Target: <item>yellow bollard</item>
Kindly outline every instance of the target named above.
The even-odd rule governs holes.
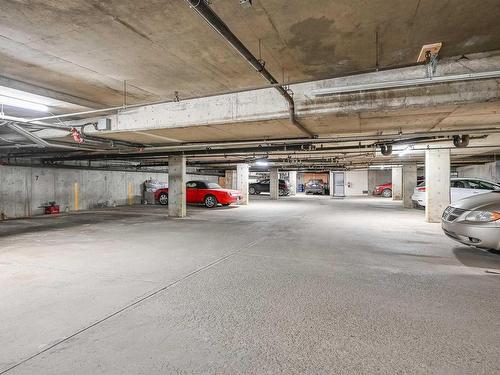
[[[128,205],[133,205],[133,191],[132,184],[130,181],[128,184]]]
[[[74,209],[75,211],[79,211],[79,186],[77,182],[75,182],[73,186],[74,200]]]

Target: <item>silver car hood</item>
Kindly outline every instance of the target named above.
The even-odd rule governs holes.
[[[478,210],[493,211],[500,212],[500,191],[496,191],[489,193],[481,194],[472,196],[452,203],[451,206],[462,209],[467,210]]]

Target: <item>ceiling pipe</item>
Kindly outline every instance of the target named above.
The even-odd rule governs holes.
[[[7,127],[16,133],[31,141],[38,146],[42,148],[50,147],[50,143],[39,137],[35,135],[18,125],[14,123],[10,123],[6,125],[8,126]]]
[[[295,115],[295,104],[293,98],[287,90],[281,85],[276,85],[279,83],[265,67],[265,63],[261,60],[257,59],[235,35],[216,13],[212,9],[205,0],[186,0],[190,7],[196,11],[215,31],[239,53],[257,72],[271,84],[276,86],[273,87],[284,97],[288,104],[290,121],[299,129],[312,138],[316,135],[310,131],[301,124],[297,119]]]
[[[349,93],[356,92],[362,92],[395,88],[401,88],[442,83],[459,82],[463,81],[476,80],[493,79],[500,78],[500,70],[494,71],[476,72],[461,74],[438,76],[403,80],[385,81],[335,87],[330,87],[318,89],[312,91],[313,95],[318,96],[323,96]]]
[[[471,128],[448,131],[416,132],[418,133],[392,133],[381,135],[336,136],[334,137],[319,137],[314,139],[304,138],[278,139],[239,141],[214,142],[204,143],[188,143],[180,145],[170,146],[159,146],[145,147],[145,152],[152,151],[184,151],[203,150],[209,148],[234,148],[252,146],[273,146],[282,145],[305,144],[338,143],[347,142],[370,141],[376,142],[384,140],[388,141],[384,143],[399,143],[422,137],[426,138],[440,136],[444,137],[456,135],[457,133],[486,134],[491,134],[500,133],[500,128],[495,128],[483,128],[475,129]]]

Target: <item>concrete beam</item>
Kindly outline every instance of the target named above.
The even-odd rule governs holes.
[[[395,200],[399,201],[403,199],[403,171],[401,167],[393,167],[392,170],[392,199]]]
[[[434,223],[439,223],[443,212],[450,203],[450,150],[434,149],[436,150],[427,150],[425,156],[426,199],[425,216],[427,222]]]
[[[271,168],[270,171],[270,198],[273,200],[277,200],[279,197],[279,172],[278,168]]]
[[[168,182],[168,216],[175,217],[181,218],[186,216],[186,158],[183,156],[171,156],[168,161],[169,165]]]
[[[412,208],[413,205],[411,197],[413,193],[414,189],[417,184],[417,163],[405,163],[402,170],[403,176],[403,190],[402,188],[403,196],[403,206],[406,208]]]
[[[317,89],[359,84],[425,77],[425,66],[413,67],[303,83],[290,85],[296,105],[296,112],[299,118],[353,114],[377,110],[391,110],[463,104],[484,102],[498,99],[499,81],[495,79],[489,79],[416,87],[382,90],[357,93],[339,94],[317,97],[314,93]],[[288,105],[273,87],[228,94],[139,107],[122,110],[118,114],[110,116],[112,131],[137,131],[206,125],[210,125],[288,119]],[[440,62],[436,75],[443,75],[467,73],[467,68],[454,61]],[[486,57],[485,68],[500,64],[500,56]],[[89,119],[71,122],[76,125],[89,121]]]

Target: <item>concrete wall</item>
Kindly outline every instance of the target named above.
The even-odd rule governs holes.
[[[458,177],[469,177],[480,178],[496,182],[500,182],[500,161],[484,164],[468,166],[460,167],[457,168]]]
[[[345,176],[345,195],[348,196],[366,195],[366,191],[368,190],[368,170],[356,170],[354,171],[346,171]]]
[[[9,218],[23,217],[43,214],[42,204],[53,201],[60,205],[61,210],[83,210],[96,207],[100,202],[111,201],[119,205],[140,203],[142,194],[142,183],[146,180],[151,178],[166,182],[168,178],[167,173],[138,172],[104,171],[89,170],[7,166],[0,166],[0,214],[3,213]],[[188,179],[201,179],[217,182],[217,177],[188,175]]]
[[[369,169],[368,172],[368,191],[371,195],[375,187],[382,184],[391,183],[392,179],[392,173],[391,169]]]

